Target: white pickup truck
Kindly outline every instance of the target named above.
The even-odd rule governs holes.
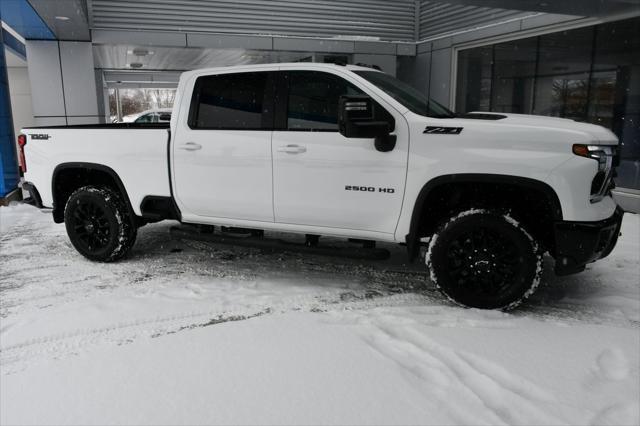
[[[182,74],[170,123],[25,128],[19,138],[21,168],[34,205],[52,208],[54,221],[65,224],[70,240],[81,254],[96,261],[114,261],[124,256],[134,244],[138,226],[169,218],[186,223],[278,231],[405,244],[412,260],[420,255],[420,246],[428,242],[426,262],[431,278],[446,296],[462,305],[481,308],[511,309],[535,291],[540,279],[545,251],[555,259],[555,272],[560,275],[582,271],[586,264],[610,254],[618,238],[622,214],[610,194],[617,157],[617,137],[604,127],[557,118],[495,113],[454,114],[394,77],[366,67],[308,63],[291,63],[203,69]]]

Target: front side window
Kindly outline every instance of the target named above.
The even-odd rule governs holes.
[[[289,92],[287,115],[287,129],[295,131],[338,131],[338,116],[339,98],[343,95],[357,95],[364,94],[360,89],[339,76],[324,72],[312,71],[293,71],[287,73]]]
[[[376,71],[353,71],[358,75],[364,78],[385,92],[411,111],[420,115],[436,118],[450,118],[455,117],[453,113],[443,106],[432,100],[411,86],[387,74]]]
[[[269,72],[253,72],[251,73],[223,74],[199,77],[196,81],[189,120],[190,127],[197,129],[224,129],[247,130],[259,130],[271,127],[265,124],[263,106],[265,88]]]

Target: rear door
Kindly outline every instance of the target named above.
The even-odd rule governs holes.
[[[360,95],[366,92],[344,76],[324,71],[310,71],[292,70],[282,71],[278,92],[281,99],[276,114],[276,127],[273,134],[274,188],[275,221],[282,223],[316,226],[393,234],[395,230],[401,209],[408,159],[408,131],[405,118],[390,106],[377,104],[385,109],[395,118],[397,141],[395,149],[389,152],[378,152],[374,146],[374,139],[356,139],[343,137],[338,131],[338,103],[341,95]]]
[[[175,197],[185,220],[194,217],[227,218],[246,220],[273,222],[271,140],[273,117],[272,73],[267,70],[255,72],[242,72],[203,76],[190,83],[193,87],[193,95],[187,118],[185,111],[181,113],[172,147]]]

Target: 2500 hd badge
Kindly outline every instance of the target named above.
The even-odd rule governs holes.
[[[374,187],[360,186],[355,186],[347,185],[344,190],[351,191],[372,192],[376,192],[376,188]],[[381,187],[377,188],[377,192],[380,192],[390,194],[395,193],[395,189],[393,188],[384,188]]]

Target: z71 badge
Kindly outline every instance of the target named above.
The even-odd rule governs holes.
[[[344,187],[346,191],[372,192],[378,192],[383,193],[392,194],[396,191],[395,190],[394,188],[384,188],[380,187],[376,189],[375,187],[359,186],[354,186],[348,185]]]
[[[463,129],[462,127],[447,127],[431,126],[427,126],[423,133],[428,134],[446,134],[455,135],[460,134]]]

